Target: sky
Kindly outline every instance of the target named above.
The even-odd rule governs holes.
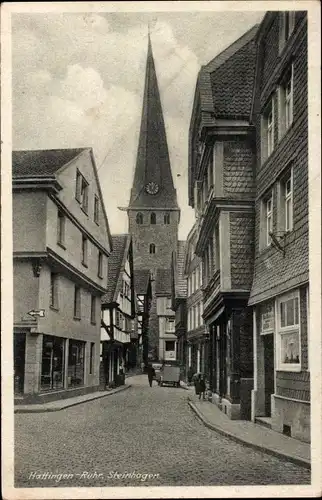
[[[263,18],[264,12],[170,12],[133,12],[123,13],[111,12],[12,14],[13,143],[13,149],[42,149],[92,147],[98,171],[111,232],[122,233],[128,230],[126,213],[117,209],[128,205],[134,170],[140,125],[149,27],[166,128],[172,172],[181,210],[179,238],[185,239],[194,222],[194,212],[188,205],[188,133],[196,81],[201,65],[206,64]]]

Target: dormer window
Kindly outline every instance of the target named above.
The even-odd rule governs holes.
[[[136,216],[136,222],[138,225],[142,225],[143,223],[143,217],[142,213],[138,213]]]
[[[152,224],[156,224],[156,215],[153,211],[153,213],[151,213],[150,218],[150,223]]]
[[[295,25],[295,11],[284,11],[286,12],[281,12],[280,22],[279,39],[279,51],[281,52],[294,31]]]

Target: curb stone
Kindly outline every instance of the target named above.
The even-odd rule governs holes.
[[[71,402],[60,407],[55,408],[48,407],[50,408],[41,408],[37,409],[35,405],[30,405],[30,408],[23,408],[19,409],[19,405],[14,409],[14,413],[39,413],[54,412],[61,411],[70,407],[91,402],[92,401],[106,397],[128,389],[133,386],[129,384],[116,389],[114,389],[103,394],[104,391],[100,391],[103,393],[87,400],[77,401]],[[35,408],[32,410],[32,406]]]
[[[308,469],[311,469],[311,463],[308,461],[299,457],[295,457],[279,451],[273,449],[265,448],[261,446],[251,442],[247,441],[242,438],[220,428],[209,422],[194,404],[188,396],[188,403],[190,407],[203,423],[207,427],[212,430],[238,443],[241,443],[249,447],[254,449],[277,457],[291,462],[297,465],[299,465]]]

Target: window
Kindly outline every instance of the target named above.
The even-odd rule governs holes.
[[[170,351],[174,351],[175,349],[175,341],[166,341],[165,344],[165,349],[167,352]]]
[[[283,186],[284,194],[285,219],[285,231],[291,231],[293,228],[293,185],[292,172],[285,181]]]
[[[75,286],[74,291],[74,318],[76,319],[80,319],[81,317],[81,289],[77,286]]]
[[[55,273],[51,273],[50,278],[50,307],[58,309],[58,275]]]
[[[273,227],[273,215],[272,210],[273,200],[272,195],[270,198],[265,201],[266,222],[266,246],[269,246],[271,243],[271,238],[270,233],[272,233]]]
[[[214,261],[215,259],[214,266],[217,271],[218,270],[220,269],[220,240],[219,223],[217,223],[214,230],[214,238],[215,250]]]
[[[151,243],[153,244],[150,244],[149,249],[149,253],[151,254],[155,254],[156,252],[156,248],[155,244]]]
[[[289,128],[293,121],[293,66],[288,69],[283,78],[280,85],[278,90],[279,104],[279,138],[281,138]]]
[[[272,154],[274,147],[274,124],[275,120],[274,115],[274,101],[273,96],[263,111],[261,122],[261,149],[262,147],[261,155],[262,163]]]
[[[95,353],[95,343],[90,343],[90,361],[89,370],[89,374],[93,374],[94,359]]]
[[[277,300],[278,335],[277,359],[278,369],[289,371],[298,371],[300,368],[300,337],[299,304],[299,294],[295,292],[283,296]]]
[[[166,323],[166,331],[169,332],[174,333],[175,331],[175,320],[173,319],[167,318]]]
[[[279,45],[280,52],[282,49],[283,51],[284,46],[291,36],[295,26],[295,11],[286,11],[281,13],[280,22]]]
[[[261,251],[271,245],[271,237],[270,235],[273,231],[273,192],[271,191],[265,194],[261,201],[260,210],[260,232],[259,245]]]
[[[40,384],[41,390],[61,389],[64,388],[65,346],[66,340],[62,338],[47,335],[43,335],[42,348],[41,373]]]
[[[155,223],[156,225],[156,215],[155,213],[151,213],[150,218],[150,223],[154,225]]]
[[[85,266],[87,266],[88,252],[88,240],[86,236],[82,235],[82,264]]]
[[[87,182],[83,176],[79,171],[77,171],[76,184],[76,198],[77,200],[80,204],[82,209],[87,213],[88,209],[88,184]]]
[[[57,242],[59,245],[64,247],[65,241],[65,224],[66,220],[64,215],[59,209],[58,211],[57,231]]]
[[[94,222],[97,224],[99,224],[100,212],[100,203],[99,199],[95,194],[94,201]]]
[[[91,322],[92,324],[96,324],[96,298],[93,294],[91,297]]]
[[[136,216],[136,223],[139,225],[143,224],[143,217],[142,213],[138,213]]]
[[[84,360],[85,342],[73,340],[69,340],[68,361],[68,387],[80,386],[84,384]]]
[[[103,256],[102,252],[99,251],[98,256],[98,277],[102,278],[103,276]]]
[[[164,215],[164,224],[170,224],[170,214],[168,213]]]

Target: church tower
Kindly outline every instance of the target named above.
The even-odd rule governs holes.
[[[150,38],[149,35],[142,114],[135,170],[129,205],[127,209],[129,221],[129,231],[132,236],[134,263],[134,270],[148,269],[155,278],[157,269],[170,269],[172,252],[176,249],[178,237],[178,228],[180,213],[172,176],[164,121]],[[152,304],[150,316],[149,339],[149,350],[157,353],[159,338],[158,319],[156,315],[156,297],[155,282],[152,280]]]

